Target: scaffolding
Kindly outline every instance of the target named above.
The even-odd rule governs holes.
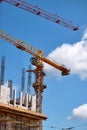
[[[40,122],[43,120],[46,120],[47,119],[46,115],[42,114],[43,113],[38,113],[30,110],[26,110],[19,108],[9,105],[1,103],[0,104],[0,130],[40,130],[42,126],[40,126]]]

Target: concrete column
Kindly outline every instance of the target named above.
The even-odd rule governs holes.
[[[32,95],[28,94],[28,109],[31,110],[31,96]]]
[[[23,96],[23,92],[21,90],[20,95],[19,101],[21,108],[22,106],[22,102]]]
[[[13,105],[16,106],[16,90],[14,90],[13,95]]]
[[[12,80],[8,80],[8,86],[10,89],[10,99],[12,99]]]
[[[31,102],[31,95],[29,93],[28,96],[29,102]]]
[[[28,92],[25,97],[25,105],[28,110]]]
[[[36,111],[36,95],[35,95],[33,96],[32,97],[31,103],[32,103],[31,109],[32,111]]]
[[[22,105],[25,106],[25,97],[26,96],[22,95]]]

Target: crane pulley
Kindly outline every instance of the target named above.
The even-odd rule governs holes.
[[[37,6],[30,4],[30,3],[23,0],[0,0],[1,1],[3,1],[15,6],[27,11],[36,15],[40,16],[53,22],[61,25],[70,29],[74,31],[78,30],[78,26],[76,26],[72,25],[71,21],[66,20],[58,15],[56,14],[51,13],[42,9]]]
[[[19,49],[20,49],[34,56],[31,60],[32,64],[36,66],[36,69],[33,71],[31,71],[35,73],[35,83],[34,81],[33,85],[37,98],[37,111],[41,113],[42,111],[42,94],[43,90],[47,87],[46,86],[44,83],[44,75],[45,77],[43,62],[44,62],[52,66],[58,70],[60,70],[63,76],[64,75],[68,75],[70,74],[70,70],[65,67],[63,66],[65,65],[60,65],[49,59],[45,57],[44,58],[43,50],[38,50],[40,49],[35,48],[31,45],[30,44],[15,38],[11,36],[5,32],[1,30],[0,31],[0,38],[4,39],[5,40],[15,46]]]

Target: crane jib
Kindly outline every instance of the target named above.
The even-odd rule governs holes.
[[[62,75],[64,76],[65,75],[69,75],[70,74],[70,70],[67,69],[64,65],[60,65],[56,63],[55,62],[50,60],[50,59],[44,57],[43,55],[43,51],[33,47],[32,45],[28,43],[15,38],[11,36],[5,32],[1,30],[0,31],[0,38],[1,38],[7,41],[18,48],[19,49],[23,50],[28,53],[36,57],[37,58],[38,58],[48,64],[61,71]]]
[[[53,22],[57,24],[59,24],[74,31],[77,31],[78,30],[78,26],[76,26],[72,25],[71,21],[69,21],[63,18],[56,14],[54,14],[42,9],[37,6],[30,4],[30,3],[23,0],[0,0],[0,2],[3,1],[10,4],[20,8],[34,14],[42,17]]]

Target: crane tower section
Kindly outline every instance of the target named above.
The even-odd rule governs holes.
[[[76,26],[72,25],[71,21],[69,21],[63,18],[56,14],[51,13],[42,9],[37,6],[30,4],[30,3],[23,0],[0,0],[1,1],[3,1],[15,6],[27,11],[36,15],[40,16],[53,22],[61,25],[70,29],[74,31],[78,30],[78,26]]]

